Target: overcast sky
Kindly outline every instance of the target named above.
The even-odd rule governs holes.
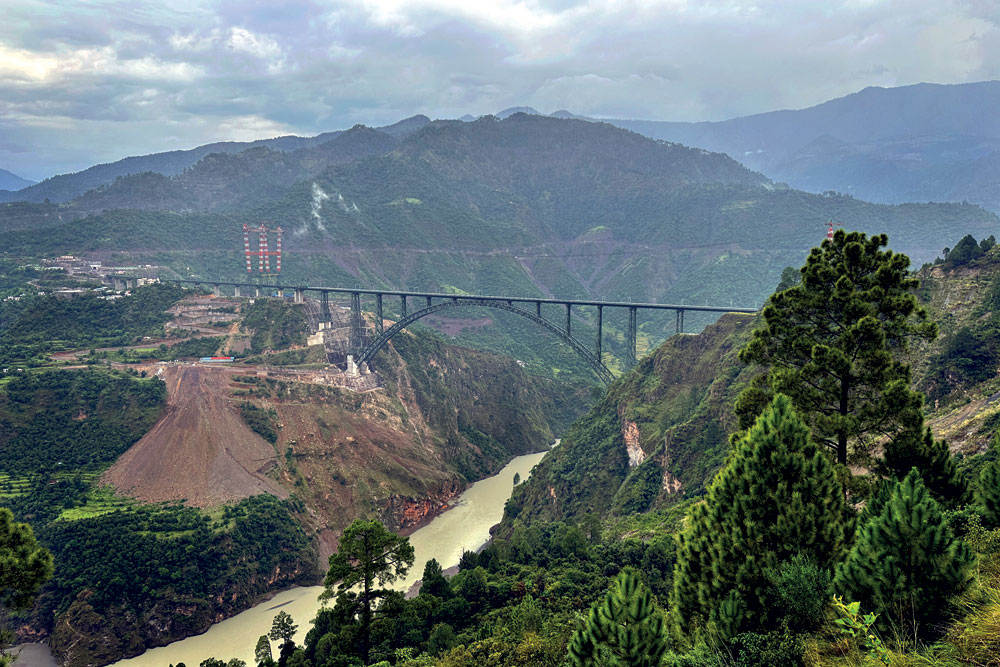
[[[487,113],[526,104],[546,113],[561,109],[594,116],[667,120],[715,120],[776,109],[806,107],[874,85],[893,86],[922,82],[955,83],[1000,78],[1000,3],[995,0],[782,0],[753,2],[717,0],[373,0],[217,2],[194,0],[0,0],[0,167],[35,180],[127,156],[189,147],[217,140],[244,140],[286,134],[314,134],[357,124],[384,125],[419,112],[439,119]]]

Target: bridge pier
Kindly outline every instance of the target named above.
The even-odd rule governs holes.
[[[113,287],[114,291],[123,291],[124,289],[123,282],[120,278],[116,277],[112,277]]]
[[[408,314],[407,311],[407,295],[401,295],[401,318],[406,318]]]
[[[258,299],[262,295],[260,286],[255,286],[255,295]]]
[[[355,352],[361,350],[364,345],[363,336],[364,336],[362,322],[360,299],[360,292],[351,292],[351,321],[350,340],[349,342],[351,350]]]
[[[234,288],[234,297],[237,298],[241,297],[241,286],[239,285],[235,285]]]
[[[541,304],[540,300],[535,302],[536,308],[536,316],[541,317]]]
[[[221,289],[221,285],[217,284],[216,284],[214,285],[213,286],[213,295],[216,297],[220,297],[222,296]]]
[[[603,313],[603,306],[599,305],[597,307],[597,327],[596,350],[596,355],[599,361],[602,359],[602,335]]]
[[[381,335],[383,332],[383,297],[381,293],[376,294],[376,310],[375,331],[376,335]]]
[[[626,336],[627,353],[626,363],[628,368],[632,368],[636,365],[637,361],[636,338],[637,340],[637,309],[634,305],[629,308],[629,318],[627,335]]]
[[[299,304],[304,303],[305,298],[304,297],[304,291],[300,288],[296,288],[294,291],[294,295],[293,299],[294,303],[298,303]]]
[[[571,306],[570,302],[565,304],[566,309],[565,326],[566,334],[571,336]]]
[[[684,329],[684,309],[676,309],[676,333],[682,333]]]
[[[321,319],[325,322],[330,322],[332,318],[331,317],[329,302],[329,292],[324,290],[321,294]]]
[[[431,307],[432,305],[432,297],[428,296],[427,298],[426,296],[426,305],[427,307]]]

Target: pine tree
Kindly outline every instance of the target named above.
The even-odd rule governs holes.
[[[983,511],[986,525],[1000,528],[1000,461],[994,461],[985,466],[981,472],[979,479],[978,498]]]
[[[788,397],[779,394],[736,445],[726,465],[713,482],[706,502],[695,506],[679,539],[671,603],[671,620],[680,635],[693,637],[701,627],[725,640],[743,631],[769,630],[782,611],[767,603],[771,585],[766,574],[799,554],[822,570],[831,571],[844,549],[848,514],[842,484],[836,479],[834,466],[811,439],[808,428],[796,414]]]
[[[911,337],[934,338],[937,330],[911,292],[919,282],[908,274],[909,257],[881,249],[888,244],[887,237],[837,230],[833,239],[812,250],[801,272],[802,282],[772,296],[763,312],[763,323],[740,353],[741,361],[763,365],[767,373],[749,386],[736,403],[744,429],[760,413],[774,393],[786,393],[810,428],[815,441],[834,450],[838,464],[847,463],[849,442],[867,452],[884,436],[913,426],[919,419],[922,398],[909,388],[910,369],[901,359]]]
[[[903,480],[913,468],[917,469],[921,476],[925,485],[938,501],[950,507],[956,507],[971,502],[972,495],[965,477],[960,473],[945,441],[935,439],[929,427],[925,427],[914,432],[903,432],[886,444],[883,461],[890,474],[897,480]],[[922,438],[918,435],[922,431]]]
[[[837,568],[834,586],[845,599],[860,602],[862,608],[876,610],[883,629],[913,639],[927,636],[932,629],[930,622],[941,619],[950,599],[964,590],[972,580],[974,557],[968,546],[954,536],[938,504],[927,490],[918,471],[914,469],[901,482],[897,482],[881,513],[862,527],[845,561]]]
[[[626,569],[619,574],[617,579],[606,595],[592,606],[583,627],[573,634],[568,647],[568,656],[574,667],[657,667],[667,649],[667,640],[662,613],[655,606],[652,595],[634,570]]]
[[[273,660],[270,642],[268,636],[269,635],[261,635],[258,640],[255,647],[255,657],[258,667],[267,666],[273,664]]]
[[[431,559],[426,562],[421,580],[421,584],[419,592],[422,595],[432,595],[444,599],[452,598],[452,593],[449,581],[443,574],[443,570],[436,559]]]
[[[319,598],[324,600],[332,598],[337,592],[344,593],[360,585],[357,597],[361,610],[361,638],[360,655],[365,665],[369,662],[371,643],[370,635],[374,608],[379,600],[389,595],[392,591],[382,587],[406,575],[414,560],[414,550],[407,537],[401,537],[387,530],[379,521],[357,519],[345,530],[340,539],[338,552],[329,557],[329,569],[324,580],[324,591]]]

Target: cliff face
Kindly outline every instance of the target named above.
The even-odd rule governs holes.
[[[735,398],[756,371],[742,366],[736,352],[747,342],[754,325],[753,317],[729,314],[697,335],[673,336],[611,387],[606,397],[570,428],[560,447],[547,456],[530,480],[517,488],[509,504],[502,530],[509,530],[514,521],[553,520],[586,514],[635,513],[668,504],[679,498],[700,495],[728,453],[728,436],[738,428],[733,409]],[[976,259],[957,265],[926,265],[918,274],[922,284],[916,294],[940,329],[934,342],[914,345],[908,354],[914,386],[926,395],[925,413],[936,438],[946,438],[953,452],[969,456],[984,452],[1000,425],[1000,248],[995,247]]]
[[[230,387],[234,401],[247,401],[264,411],[273,411],[278,466],[267,474],[305,503],[301,518],[318,535],[321,564],[334,551],[340,532],[357,517],[378,516],[391,530],[408,532],[438,513],[471,482],[495,473],[514,456],[546,449],[566,424],[583,410],[590,392],[530,376],[512,359],[449,345],[431,335],[406,333],[396,337],[377,361],[384,388],[363,393],[272,378],[234,377]]]
[[[106,664],[123,658],[138,655],[147,649],[168,644],[179,639],[204,632],[212,625],[255,604],[268,592],[300,583],[311,582],[316,576],[312,561],[304,561],[285,568],[278,566],[261,576],[251,576],[242,584],[229,584],[210,599],[188,596],[166,597],[139,609],[126,605],[107,607],[98,611],[90,602],[92,592],[82,591],[64,613],[59,615],[49,641],[54,655],[61,665],[76,667]]]
[[[929,422],[936,436],[947,440],[953,452],[971,455],[984,451],[1000,423],[1000,293],[1000,248],[994,247],[979,258],[956,265],[947,264],[927,265],[918,274],[922,283],[918,294],[929,315],[938,325],[939,335],[935,341],[915,348],[909,359],[914,371],[914,384],[929,398],[925,407]]]
[[[731,405],[747,379],[747,372],[737,361],[735,354],[751,331],[752,316],[728,314],[699,334],[674,336],[638,364],[636,368],[613,385],[604,399],[570,428],[561,445],[545,458],[530,479],[515,490],[505,517],[505,530],[513,520],[550,520],[596,513],[643,511],[681,497],[700,494],[728,452],[728,436],[736,427]]]

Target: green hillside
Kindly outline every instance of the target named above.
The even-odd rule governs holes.
[[[502,121],[490,116],[474,122],[436,121],[398,139],[367,128],[355,128],[320,146],[279,153],[261,147],[233,155],[210,155],[177,177],[141,173],[62,205],[7,204],[0,207],[0,229],[7,230],[5,250],[16,255],[43,256],[72,252],[165,266],[168,277],[244,279],[241,225],[264,220],[285,229],[282,280],[309,284],[356,285],[477,293],[588,297],[676,303],[753,306],[764,301],[784,267],[799,264],[830,221],[849,229],[888,232],[895,247],[920,261],[932,259],[958,232],[984,237],[1000,228],[1000,218],[974,206],[959,204],[873,205],[848,196],[807,194],[767,180],[724,155],[656,141],[601,123],[515,114]],[[486,348],[522,335],[526,329],[490,328],[463,333],[462,342]],[[670,317],[652,317],[639,323],[646,350],[673,333]],[[550,345],[527,345],[516,354],[535,368],[563,367],[566,359],[539,352]],[[699,330],[713,318],[688,315],[687,330]],[[581,309],[581,327],[595,316]]]

